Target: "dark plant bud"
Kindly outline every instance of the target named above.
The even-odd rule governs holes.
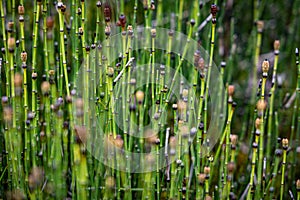
[[[97,1],[96,5],[99,9],[102,5],[101,1]]]
[[[198,68],[203,72],[205,68],[205,62],[203,58],[199,58],[198,64]]]
[[[262,31],[263,33],[264,26],[264,22],[260,20],[256,22],[257,27],[257,31],[261,33]]]
[[[260,99],[257,104],[257,110],[260,111],[264,111],[266,108],[267,104],[265,100]]]
[[[50,76],[54,76],[55,74],[55,70],[49,70],[49,74]]]
[[[129,108],[130,112],[134,112],[136,109],[136,105],[135,104],[131,104]]]
[[[12,121],[13,115],[13,111],[11,107],[9,106],[5,106],[3,109],[3,117],[4,121],[10,123]]]
[[[177,144],[177,140],[175,136],[171,136],[169,140],[169,145],[171,149],[172,149],[176,148]]]
[[[204,183],[206,176],[204,173],[200,173],[198,176],[198,180],[199,184],[203,185],[202,184]]]
[[[283,138],[285,139],[282,139],[282,145],[284,150],[287,150],[288,149],[289,141],[287,138]]]
[[[107,74],[109,77],[113,77],[114,73],[114,69],[111,67],[110,66],[107,70]]]
[[[119,18],[119,25],[123,28],[125,28],[126,24],[126,16],[123,14],[121,14]]]
[[[44,81],[41,86],[41,90],[43,94],[44,95],[48,95],[50,91],[50,83],[48,81]]]
[[[186,110],[187,105],[186,104],[184,101],[180,100],[177,102],[178,110],[180,112],[184,112],[182,111]]]
[[[237,145],[238,136],[233,134],[234,135],[230,135],[230,140],[232,145]]]
[[[216,16],[218,9],[216,5],[214,4],[212,4],[211,7],[211,13],[214,19],[215,17],[216,19]]]
[[[198,64],[200,57],[200,52],[198,49],[194,54],[194,64],[196,68],[198,65]]]
[[[216,24],[217,21],[216,18],[212,18],[212,24]]]
[[[46,135],[44,131],[41,131],[40,134],[40,139],[43,141],[45,141]]]
[[[151,29],[151,37],[154,38],[156,37],[156,29]]]
[[[14,24],[14,22],[13,21],[9,21],[7,24],[7,30],[8,32],[12,32]]]
[[[3,106],[7,104],[8,102],[8,97],[6,96],[2,96],[1,101],[1,102]]]
[[[144,9],[144,10],[148,10],[148,1],[146,0],[143,1]]]
[[[194,136],[197,132],[197,128],[196,127],[192,127],[190,133],[191,136]]]
[[[134,86],[136,83],[136,79],[131,79],[130,81],[130,85]]]
[[[205,196],[205,199],[203,200],[212,200],[212,197],[210,196]]]
[[[180,135],[184,138],[187,138],[189,135],[189,131],[188,127],[189,126],[183,125],[183,121],[180,120],[179,123],[179,131]]]
[[[195,25],[195,20],[193,19],[192,18],[190,22],[192,27],[193,26]]]
[[[160,113],[158,113],[156,112],[153,117],[156,121],[157,120],[160,118]]]
[[[35,72],[33,73],[32,74],[32,79],[35,80],[37,79],[37,73]]]
[[[8,46],[9,52],[14,52],[15,46],[15,38],[11,37],[9,38],[7,44],[8,42]]]
[[[77,143],[80,144],[85,144],[87,140],[87,132],[85,127],[83,126],[81,126],[75,125],[75,135],[76,139],[75,137]]]
[[[177,104],[173,104],[172,106],[173,110],[177,110],[178,107]]]
[[[47,28],[51,30],[53,28],[54,22],[53,18],[50,16],[48,16],[46,20],[46,24]]]
[[[110,22],[111,20],[111,8],[108,2],[107,1],[104,5],[104,14],[105,20],[106,22]]]
[[[105,35],[108,36],[111,34],[111,27],[110,26],[106,26],[105,29]]]
[[[275,150],[275,154],[277,157],[281,157],[282,153],[282,150],[281,149],[277,149]]]
[[[237,104],[236,102],[233,102],[232,105],[233,108],[236,108]]]
[[[66,9],[66,5],[62,5],[61,10],[62,13],[65,13]]]
[[[117,135],[115,140],[114,138],[114,142],[113,142],[116,147],[120,149],[122,149],[124,144],[124,142],[121,136],[122,135]]]
[[[132,25],[128,25],[127,28],[128,36],[133,36],[133,29]]]
[[[278,144],[281,143],[282,140],[279,136],[277,139]]]
[[[274,43],[274,50],[277,51],[279,51],[280,45],[280,41],[279,40],[275,40]],[[276,53],[277,52],[275,52],[275,53]]]
[[[258,128],[255,132],[255,134],[256,136],[260,136],[261,133],[259,129]]]
[[[143,104],[142,103],[144,99],[144,92],[142,91],[137,91],[136,94],[136,98],[139,104]]]
[[[172,30],[171,29],[168,33],[169,37],[173,37],[174,35],[174,31]]]
[[[83,35],[83,31],[84,31],[82,27],[79,27],[78,33],[80,33],[78,34],[82,36]]]
[[[188,90],[187,89],[183,89],[182,94],[183,99],[187,99],[188,97]]]
[[[204,130],[204,123],[202,122],[200,122],[198,127],[200,131],[201,130]]]
[[[210,173],[210,167],[204,167],[204,173],[207,175],[211,174]]]
[[[29,187],[31,190],[35,190],[37,188],[41,186],[41,184],[45,181],[43,180],[44,178],[44,172],[42,168],[40,167],[35,167],[33,168],[32,168],[31,172],[28,178],[28,183]]]
[[[19,22],[24,22],[24,17],[25,16],[21,15],[19,17]]]
[[[64,101],[65,100],[61,97],[58,97],[57,101],[56,102],[58,106],[59,106],[63,105]]]
[[[77,13],[79,16],[83,13],[82,12],[81,8],[79,8],[77,9]]]
[[[299,193],[300,191],[300,180],[299,178],[296,182],[296,188]]]
[[[224,68],[226,67],[226,62],[222,61],[221,63],[221,67]]]
[[[20,73],[16,73],[14,79],[15,88],[16,87],[21,87],[22,85],[22,83],[23,79],[21,74]]]
[[[252,147],[256,149],[258,146],[259,145],[255,142],[253,142]]]
[[[27,115],[27,119],[30,120],[34,119],[35,115],[33,112],[29,112]]]
[[[60,9],[62,9],[60,8],[64,5],[63,4],[62,2],[58,2],[57,4],[57,8]]]
[[[78,100],[77,98],[75,104],[77,109],[83,109],[84,103],[84,102],[82,98],[78,98]]]
[[[151,129],[149,129],[145,131],[145,134],[144,132],[146,142],[150,144],[156,144],[157,140],[159,140],[156,133]]]
[[[24,12],[24,6],[23,5],[19,5],[18,8],[18,14],[20,15],[24,15],[25,10]]]
[[[235,167],[235,163],[233,162],[229,162],[227,166],[229,174],[230,173],[232,173],[234,171]]]
[[[235,90],[235,86],[233,85],[229,85],[228,88],[228,94],[229,96],[233,96]]]
[[[260,129],[260,126],[261,122],[260,118],[256,118],[255,123],[255,127],[256,129]]]
[[[267,59],[263,61],[262,65],[262,69],[263,73],[266,73],[267,74],[269,70],[269,62]]]

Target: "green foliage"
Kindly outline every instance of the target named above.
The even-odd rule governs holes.
[[[1,25],[0,86],[0,198],[8,199],[118,199],[223,199],[300,198],[299,182],[300,148],[300,70],[298,50],[294,51],[300,44],[300,1],[233,1],[183,0],[155,0],[85,1],[71,0],[67,2],[42,0],[28,2],[11,0],[7,1],[0,0]],[[118,170],[118,166],[134,170],[136,163],[128,159],[130,152],[145,154],[145,160],[140,159],[138,165],[151,170],[138,173],[134,171]],[[143,29],[148,33],[141,41],[149,44],[152,49],[137,49],[130,48],[138,43],[131,34]],[[221,136],[211,151],[205,151],[210,126]],[[167,146],[166,154],[159,155],[155,152]],[[184,34],[185,41],[175,40],[178,33]],[[192,55],[194,63],[181,59]],[[120,36],[117,44],[113,44],[116,33]],[[141,136],[145,134],[149,138],[133,137],[131,133]],[[174,53],[172,48],[179,48],[181,55]],[[189,86],[178,84],[184,80],[191,84]],[[212,99],[212,91],[216,93],[219,99]],[[218,68],[220,72],[217,76],[212,70]],[[218,119],[212,122],[211,117],[217,114]],[[146,66],[140,71],[136,68],[142,65]],[[152,125],[150,131],[143,127]],[[101,127],[102,133],[94,135]],[[158,167],[161,162],[165,163],[163,168]],[[99,138],[103,143],[97,147]],[[210,103],[216,107],[214,113]],[[159,49],[162,42],[165,49]]]

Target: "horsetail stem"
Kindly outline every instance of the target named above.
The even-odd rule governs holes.
[[[288,139],[284,138],[285,139],[282,139],[283,157],[282,165],[281,176],[281,183],[280,196],[280,200],[284,199],[283,198],[284,189],[285,183],[285,170],[287,158],[287,151],[289,144],[289,143]]]
[[[217,12],[217,6],[214,4],[212,4],[211,7],[211,11],[212,19],[210,45],[209,59],[208,70],[206,78],[205,98],[204,101],[204,114],[203,112],[204,118],[204,139],[202,140],[206,141],[206,137],[207,127],[208,124],[207,121],[208,99],[209,88],[211,75],[211,68],[212,68],[214,52],[215,32],[217,20],[216,18]]]
[[[296,182],[297,196],[297,200],[299,200],[300,198],[300,181],[299,178]]]
[[[262,186],[262,175],[263,165],[264,145],[264,124],[265,126],[264,117],[264,112],[266,108],[265,93],[266,80],[268,75],[269,65],[269,61],[265,60],[262,64],[262,70],[263,74],[262,75],[263,79],[262,82],[261,97],[257,105],[258,114],[260,119],[260,128],[259,126],[260,131],[259,146],[259,155],[258,159],[259,159],[258,165],[257,182],[258,182],[257,187],[256,194],[261,194]]]
[[[57,4],[59,16],[60,38],[60,53],[62,56],[62,65],[65,79],[65,83],[66,87],[67,95],[70,96],[69,82],[67,68],[67,64],[65,52],[64,34],[64,14],[66,10],[66,6],[61,2],[58,2],[58,6]]]
[[[253,69],[252,87],[252,93],[251,102],[254,102],[255,100],[256,93],[257,75],[257,67],[259,64],[259,58],[261,45],[263,29],[264,29],[264,22],[262,21],[258,21],[256,22],[257,30],[256,41],[254,58]]]
[[[32,36],[33,38],[32,60],[32,72],[34,73],[36,69],[37,57],[37,48],[38,36],[38,32],[39,20],[41,9],[41,1],[39,0],[35,2],[35,8],[36,8],[34,20],[35,20],[34,27],[34,31]]]
[[[45,0],[43,4],[43,11],[42,9],[43,17],[43,33],[45,37],[44,38],[44,42],[43,42],[45,59],[44,64],[45,68],[44,71],[45,69],[45,74],[47,78],[48,81],[49,76],[48,71],[49,73],[49,64],[48,51],[48,47],[47,40],[48,40],[46,36],[47,36],[47,7],[48,1]],[[24,48],[23,52],[25,50]]]
[[[35,72],[33,72],[32,75],[32,113],[28,113],[28,118],[31,118],[32,124],[31,133],[30,138],[31,136],[31,157],[33,164],[34,168],[37,164],[36,163],[36,152],[37,152],[36,148],[37,148],[36,144],[37,128],[36,130],[37,123],[36,114],[37,110],[36,109],[37,101],[36,103],[37,85],[37,78],[38,74]]]
[[[18,14],[21,16],[19,16],[20,32],[21,48],[22,53],[24,50],[25,52],[25,40],[24,25],[24,13],[25,13],[23,4],[20,4],[18,8]]]
[[[5,15],[3,6],[3,2],[4,1],[0,0],[0,10],[1,14],[2,28],[3,42],[5,54],[5,58],[4,62],[5,64],[6,80],[6,94],[10,99],[10,88],[9,79],[9,75],[8,56],[8,50],[6,38],[5,25]]]
[[[271,158],[271,138],[272,130],[274,130],[272,126],[273,126],[273,114],[275,94],[276,83],[277,75],[277,68],[278,64],[279,50],[280,44],[279,40],[275,40],[274,43],[274,54],[275,56],[274,65],[272,79],[272,87],[270,93],[271,95],[270,100],[270,104],[268,116],[268,124],[267,139],[268,137],[267,144],[267,149],[266,153],[267,157],[267,161],[269,161]],[[271,162],[267,162],[267,172],[268,172],[270,168],[269,163]]]
[[[0,192],[5,199],[45,199],[49,198],[100,199],[206,199],[264,198],[282,199],[297,192],[298,200],[300,195],[298,180],[295,187],[290,186],[296,182],[288,177],[297,175],[299,133],[299,88],[300,83],[299,52],[296,50],[296,64],[299,78],[289,78],[295,69],[281,70],[280,62],[290,64],[289,56],[285,52],[279,63],[279,42],[274,42],[274,64],[272,82],[266,77],[266,69],[259,84],[257,98],[254,77],[243,81],[251,57],[256,68],[260,58],[260,47],[268,59],[268,45],[275,36],[285,41],[281,48],[283,52],[292,49],[298,41],[297,26],[289,26],[286,34],[295,36],[293,41],[281,36],[283,30],[275,28],[282,23],[275,20],[285,11],[286,5],[274,3],[275,7],[280,5],[279,15],[268,18],[267,3],[254,1],[253,17],[257,27],[256,37],[247,39],[243,32],[247,25],[239,24],[240,15],[229,16],[243,4],[227,1],[217,6],[213,4],[209,15],[206,1],[161,0],[127,1],[72,1],[64,3],[37,0],[30,4],[14,0],[0,1],[1,26],[2,30],[0,69],[1,120],[0,125]],[[280,149],[280,137],[289,129],[290,147],[285,151]],[[242,106],[235,110],[235,105],[232,100],[233,86],[224,87],[222,79],[230,80],[236,87],[235,99]],[[101,142],[106,139],[110,140],[112,146],[117,146],[107,158]],[[266,24],[266,40],[262,41],[263,22],[257,20],[262,10],[269,20]],[[293,2],[289,22],[298,22],[297,8],[298,2]],[[247,112],[248,99],[254,101],[259,98],[255,113]],[[215,75],[213,59],[220,63],[220,74]],[[200,43],[210,46],[208,58]],[[289,86],[296,81],[297,87],[290,96]],[[162,37],[160,27],[172,27]],[[175,30],[188,33],[184,41]],[[219,43],[219,54],[215,54],[215,41]],[[245,51],[241,46],[255,40]],[[226,126],[214,131],[215,127],[221,127],[223,120],[227,120]],[[217,26],[216,22],[218,9],[220,13],[217,20],[225,23]],[[246,133],[248,128],[255,130],[250,136]],[[120,32],[120,44],[114,42]],[[249,17],[247,13],[242,13],[246,22]],[[208,102],[217,100],[210,109]],[[95,135],[100,127],[104,134]],[[77,80],[82,74],[83,84]],[[153,137],[147,137],[148,131],[153,133]],[[213,116],[219,116],[214,125]],[[252,119],[257,119],[255,126],[251,123]],[[212,138],[216,139],[216,144],[213,148]],[[101,39],[108,39],[107,43],[101,43]],[[81,61],[84,72],[79,71]],[[211,27],[205,25],[212,19]],[[220,37],[214,32],[217,27]],[[144,43],[147,49],[138,46]],[[246,158],[250,151],[253,157]],[[243,2],[247,7],[252,3]],[[137,157],[141,152],[144,158]],[[143,173],[138,170],[151,170]],[[269,98],[265,96],[270,89]],[[270,105],[266,111],[267,100]],[[252,97],[246,96],[253,91]],[[271,67],[273,58],[269,58]],[[140,38],[143,31],[147,33]],[[100,153],[93,157],[95,151]],[[27,77],[30,70],[31,78]],[[160,151],[165,147],[164,154]],[[276,137],[279,142],[275,144]]]

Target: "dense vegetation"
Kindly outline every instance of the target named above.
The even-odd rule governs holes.
[[[41,0],[26,2],[22,0],[0,0],[1,29],[0,78],[0,198],[7,199],[225,199],[300,199],[300,75],[299,55],[300,33],[300,1],[279,1],[187,0],[118,0],[89,1],[81,0],[59,1]]]

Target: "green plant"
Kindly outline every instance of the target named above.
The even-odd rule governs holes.
[[[249,2],[215,1],[210,5],[209,1],[158,0],[128,1],[83,1],[73,0],[69,2],[42,0],[32,2],[0,0],[1,29],[0,80],[1,103],[0,108],[0,198],[7,199],[134,199],[250,199],[299,197],[299,171],[300,87],[299,42],[299,1],[289,2],[271,2],[259,1]],[[296,48],[295,57],[289,52]]]

